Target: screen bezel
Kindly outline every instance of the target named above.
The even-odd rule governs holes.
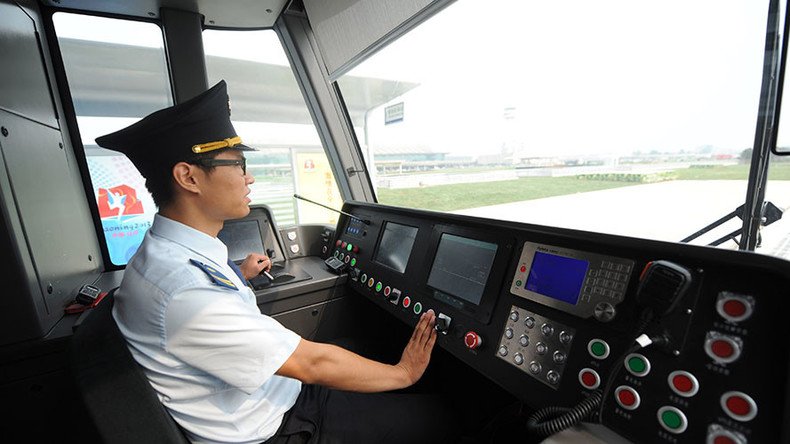
[[[245,217],[238,219],[228,220],[224,222],[223,230],[227,225],[249,221],[257,221],[264,249],[273,249],[275,252],[275,256],[272,262],[280,264],[287,261],[276,224],[273,218],[270,208],[265,205],[250,205],[250,213]],[[263,250],[262,254],[267,254]],[[237,260],[236,263],[242,262]]]
[[[251,228],[254,225],[258,234],[258,240],[261,247],[261,251],[256,251],[256,253],[265,254],[266,245],[265,244],[261,227],[261,221],[256,218],[252,218],[248,219],[243,219],[225,223],[222,230],[218,233],[217,238],[221,240],[226,246],[228,250],[228,258],[236,262],[243,261],[244,257],[240,259],[232,257],[233,255],[231,251],[232,246],[227,244],[221,237],[223,233],[232,231],[238,227],[239,227],[249,223]],[[248,252],[246,255],[254,252]],[[254,231],[250,230],[250,234]]]
[[[391,220],[385,220],[377,239],[375,248],[371,260],[378,265],[385,267],[388,270],[392,271],[401,275],[405,275],[407,270],[409,269],[409,264],[416,245],[419,234],[419,227]],[[413,228],[416,230],[413,244],[412,245],[403,272],[402,272],[382,262],[377,259],[379,255],[386,229],[390,223],[405,227]]]
[[[429,253],[426,257],[426,266],[421,280],[424,288],[424,292],[430,296],[432,300],[440,302],[453,308],[467,315],[484,324],[488,324],[490,320],[500,291],[504,284],[504,279],[508,270],[508,262],[512,253],[513,239],[509,236],[486,233],[481,230],[445,225],[436,225],[433,230],[428,247]],[[431,286],[427,283],[437,255],[440,242],[443,234],[448,234],[497,245],[497,251],[494,257],[488,277],[479,304],[475,305],[466,300],[444,292]]]

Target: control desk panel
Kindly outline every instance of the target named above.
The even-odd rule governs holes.
[[[409,325],[415,325],[421,313],[432,308],[437,314],[438,345],[536,409],[550,406],[571,407],[601,391],[600,422],[631,441],[652,443],[707,442],[746,443],[785,442],[790,435],[784,419],[788,411],[788,340],[790,327],[786,320],[790,282],[790,262],[751,253],[676,244],[359,203],[346,203],[343,210],[356,216],[341,218],[330,255],[345,265],[351,289]],[[655,344],[634,350],[635,339],[642,333],[655,340]]]

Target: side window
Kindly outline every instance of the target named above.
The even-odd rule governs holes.
[[[224,79],[227,83],[231,104],[231,116],[235,129],[246,145],[256,148],[257,152],[247,152],[248,170],[256,179],[250,195],[253,204],[265,204],[271,207],[280,226],[301,223],[324,223],[335,225],[338,214],[304,201],[295,201],[292,194],[296,193],[339,210],[343,203],[328,160],[285,53],[275,32],[270,30],[248,31],[229,31],[205,30],[203,36],[210,85]]]
[[[173,104],[166,64],[162,32],[158,26],[148,23],[57,12],[53,18],[85,152],[94,193],[111,262],[116,265],[125,265],[139,246],[157,210],[142,177],[125,155],[96,146],[95,138],[130,125],[150,113]]]

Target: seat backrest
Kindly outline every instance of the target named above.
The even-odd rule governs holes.
[[[123,337],[112,316],[113,296],[112,291],[84,320],[77,329],[72,339],[70,355],[72,371],[87,409],[103,441],[107,443],[189,443],[182,431],[161,403],[142,370],[132,356]]]

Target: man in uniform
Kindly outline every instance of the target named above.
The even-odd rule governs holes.
[[[184,103],[155,112],[135,124],[96,140],[100,146],[125,153],[144,177],[159,210],[137,253],[129,262],[114,301],[113,315],[128,345],[165,407],[192,442],[231,442],[402,443],[425,442],[436,443],[449,440],[454,431],[451,413],[436,395],[381,393],[407,387],[419,380],[428,365],[436,337],[434,312],[423,313],[397,364],[391,365],[367,359],[337,346],[307,341],[259,311],[254,293],[245,281],[272,266],[269,258],[261,254],[250,254],[239,267],[229,260],[226,246],[216,237],[226,220],[241,218],[249,214],[249,191],[254,178],[247,173],[243,152],[252,149],[242,144],[232,125],[225,81],[215,87]]]

